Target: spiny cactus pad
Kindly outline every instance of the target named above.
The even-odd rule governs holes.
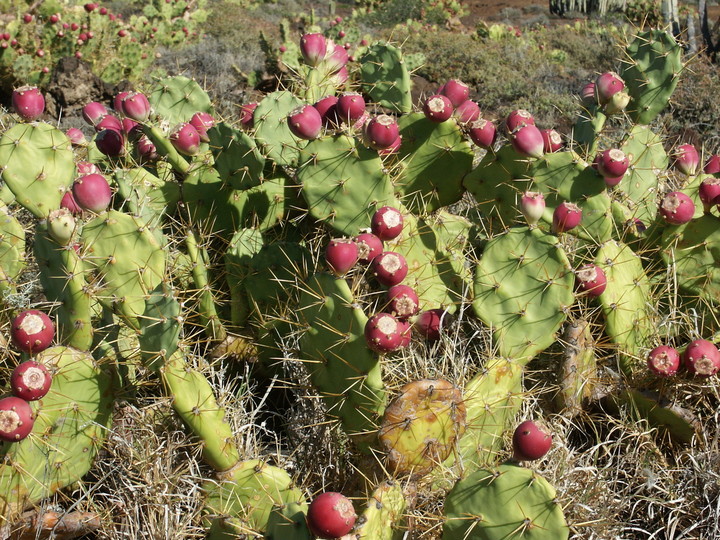
[[[312,540],[313,537],[308,528],[306,520],[306,514],[307,508],[300,504],[291,502],[281,506],[275,507],[270,514],[264,536],[265,540]]]
[[[395,112],[406,113],[412,111],[411,79],[400,49],[390,44],[375,43],[368,48],[366,53],[360,59],[361,69],[360,76],[364,91],[375,102]]]
[[[402,524],[407,503],[402,486],[399,482],[384,481],[373,492],[367,503],[366,508],[358,518],[355,527],[351,533],[356,540],[400,540],[403,536],[404,532]]]
[[[261,183],[264,177],[263,173],[266,161],[264,157],[260,152],[254,140],[247,134],[225,123],[220,123],[208,130],[207,134],[210,140],[209,145],[215,161],[214,166],[221,178],[235,189],[248,189]]]
[[[154,111],[167,121],[174,124],[189,121],[196,112],[206,112],[212,114],[213,110],[210,99],[207,94],[196,81],[183,76],[176,76],[163,79],[157,82],[149,94],[148,99]]]
[[[277,91],[265,96],[254,111],[255,139],[259,143],[263,153],[277,165],[297,167],[301,149],[305,147],[307,141],[301,140],[294,136],[291,132],[287,122],[288,115],[295,109],[305,103],[288,91]]]

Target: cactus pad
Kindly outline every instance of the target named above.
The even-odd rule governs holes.
[[[215,162],[214,166],[222,180],[229,183],[235,189],[247,189],[261,183],[263,179],[263,172],[265,165],[265,159],[258,149],[254,140],[245,133],[224,123],[220,123],[208,130],[207,134],[210,139],[210,146]]]
[[[288,115],[295,109],[305,103],[288,91],[277,91],[265,96],[254,111],[255,139],[260,145],[264,154],[275,163],[280,166],[297,167],[301,148],[305,147],[307,141],[296,138],[291,132],[287,122]]]
[[[376,103],[397,113],[408,113],[412,110],[411,79],[400,49],[392,45],[376,43],[370,46],[367,51],[360,59],[361,70],[360,75],[363,91]]]
[[[196,112],[213,113],[211,101],[207,94],[196,81],[183,76],[176,76],[163,79],[157,82],[149,94],[148,99],[154,110],[158,114],[166,121],[172,124],[184,122],[188,122]]]
[[[402,487],[398,482],[386,481],[376,488],[369,499],[366,508],[358,518],[355,527],[351,533],[352,537],[357,540],[399,540],[403,538],[404,532],[401,527],[403,516],[407,503]]]

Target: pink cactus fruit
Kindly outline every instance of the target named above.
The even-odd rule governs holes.
[[[386,286],[391,287],[400,283],[406,278],[408,271],[408,265],[404,256],[395,252],[384,252],[373,259],[371,263],[371,267],[372,271],[379,283]]]
[[[623,177],[629,166],[629,158],[621,149],[612,148],[599,153],[595,158],[594,165],[598,171],[603,177],[610,178]]]
[[[698,168],[700,159],[696,148],[690,144],[685,144],[677,147],[674,154],[675,161],[674,162],[676,168],[685,175],[695,175]]]
[[[423,106],[423,111],[426,117],[431,121],[439,123],[447,121],[453,114],[454,109],[450,99],[442,95],[433,95],[426,100]]]
[[[242,105],[240,111],[240,122],[243,129],[248,130],[252,129],[254,126],[254,112],[258,105],[258,103],[256,102],[246,104]]]
[[[518,425],[513,435],[513,449],[514,459],[521,461],[530,461],[539,459],[546,455],[552,445],[552,436],[546,428],[531,420],[527,420]]]
[[[364,263],[369,263],[383,252],[383,241],[375,235],[371,233],[362,233],[354,238],[354,240],[358,246],[358,260]]]
[[[120,114],[124,114],[123,107],[122,103],[126,96],[127,96],[131,93],[128,91],[122,91],[115,95],[113,99],[113,109],[116,113]]]
[[[109,207],[112,197],[112,191],[105,177],[100,174],[89,174],[80,177],[73,182],[72,190],[73,196],[76,202],[82,209],[97,213],[103,212]]]
[[[0,399],[0,440],[11,442],[16,442],[24,439],[31,433],[34,423],[34,418],[31,407],[28,402],[20,398],[13,396]]]
[[[529,124],[518,127],[511,133],[510,137],[511,143],[516,152],[524,156],[539,159],[544,155],[544,143],[542,135],[539,129],[535,125]]]
[[[615,72],[607,72],[598,76],[595,82],[595,96],[598,102],[603,105],[609,102],[615,94],[625,89],[625,84],[623,79]]]
[[[520,127],[527,125],[535,125],[535,121],[534,118],[530,112],[524,109],[518,109],[511,112],[506,119],[506,129],[510,134]]]
[[[554,232],[559,233],[565,232],[574,228],[580,224],[582,217],[582,212],[579,206],[573,203],[567,202],[563,202],[558,205],[553,213],[553,219],[552,228]]]
[[[42,94],[38,88],[34,86],[23,86],[13,90],[11,99],[13,108],[16,114],[26,121],[34,121],[41,117],[44,112],[45,106],[45,100]]]
[[[108,129],[117,131],[122,133],[123,129],[123,124],[121,120],[116,116],[109,114],[107,114],[100,119],[94,126],[97,133],[98,132]]]
[[[391,240],[399,236],[402,231],[404,219],[400,211],[394,207],[384,206],[377,210],[371,218],[371,229],[374,234],[383,241]]]
[[[87,142],[85,136],[81,130],[77,128],[70,128],[65,132],[73,146],[84,146]]]
[[[365,326],[364,333],[368,347],[378,352],[384,353],[396,351],[401,345],[402,339],[401,332],[403,328],[399,325],[399,321],[392,315],[388,313],[378,313],[369,318]]]
[[[695,205],[691,198],[687,195],[681,192],[669,192],[662,200],[660,204],[659,211],[663,218],[669,223],[675,225],[683,224],[688,222],[693,218],[695,211]]]
[[[717,200],[720,195],[720,178],[713,176],[703,179],[699,187],[699,198],[703,204],[704,212],[709,213],[713,205],[718,204]]]
[[[129,140],[134,141],[138,139],[142,133],[142,125],[136,121],[130,118],[126,117],[121,120],[122,130],[125,135]]]
[[[342,66],[338,71],[333,74],[331,79],[333,83],[336,87],[342,87],[346,84],[349,79],[349,72],[347,66]]]
[[[396,119],[391,116],[383,114],[372,118],[365,127],[365,133],[369,146],[377,150],[385,149],[391,146],[399,137],[399,128]]]
[[[89,125],[94,126],[105,116],[108,115],[108,111],[104,104],[97,102],[90,102],[83,107],[82,111],[82,115],[84,119]]]
[[[136,142],[136,149],[141,159],[148,161],[156,161],[159,157],[156,147],[152,142],[147,136],[143,134]]]
[[[357,517],[351,501],[341,493],[335,492],[324,492],[313,499],[308,509],[307,518],[308,525],[313,534],[321,538],[339,538],[349,533],[355,525]]]
[[[689,373],[704,377],[708,377],[716,374],[720,369],[720,352],[712,342],[703,339],[699,339],[691,342],[683,353],[683,361],[685,366]]]
[[[325,252],[325,258],[328,265],[335,274],[339,276],[345,275],[357,263],[359,254],[358,245],[352,239],[334,239],[329,242]]]
[[[559,151],[563,146],[563,141],[561,135],[556,130],[552,129],[544,129],[540,131],[543,138],[543,148],[545,153],[551,153]]]
[[[448,314],[442,309],[437,308],[421,312],[415,320],[414,327],[419,334],[432,343],[440,339],[443,327],[447,322]]]
[[[413,288],[407,285],[399,284],[393,286],[388,289],[387,294],[388,305],[391,313],[394,313],[397,318],[402,319],[406,319],[416,314],[419,309],[419,299],[417,294]]]
[[[409,321],[403,320],[398,320],[399,332],[401,336],[400,348],[404,348],[409,346],[412,340],[412,326]]]
[[[214,117],[208,113],[200,111],[202,112],[196,112],[191,118],[189,122],[198,132],[200,137],[203,142],[209,142],[209,138],[207,134],[208,130],[212,128],[216,123]]]
[[[381,156],[388,156],[398,154],[401,148],[402,144],[402,136],[398,135],[394,142],[389,146],[385,148],[378,150],[378,154]]]
[[[602,268],[594,264],[586,264],[576,271],[576,284],[578,289],[583,292],[592,297],[599,297],[605,291],[607,284],[607,278]]]
[[[459,123],[462,125],[468,125],[479,119],[481,115],[480,107],[477,103],[471,100],[467,100],[455,108],[454,115]]]
[[[122,111],[126,117],[141,123],[146,122],[149,117],[151,110],[150,104],[146,96],[140,92],[130,92],[122,100]]]
[[[664,345],[655,348],[648,354],[647,363],[649,369],[655,374],[662,377],[668,377],[676,374],[680,366],[680,356],[678,352],[675,348]]]
[[[69,210],[73,214],[77,215],[82,213],[82,209],[77,203],[71,191],[67,191],[63,196],[61,200],[60,207]]]
[[[339,97],[336,105],[338,117],[343,121],[347,123],[352,123],[361,118],[366,111],[366,106],[365,101],[361,94],[354,92],[346,92]]]
[[[482,148],[491,149],[496,141],[497,135],[496,127],[493,122],[480,118],[470,124],[468,131],[470,138],[474,143]]]
[[[293,110],[288,117],[288,125],[292,133],[297,137],[304,140],[310,140],[318,138],[322,132],[323,124],[320,113],[311,105],[303,105]]]
[[[333,43],[332,39],[327,41],[327,52],[325,58],[325,62],[330,72],[335,73],[345,67],[349,60],[349,55],[346,49],[342,45]]]
[[[309,66],[315,67],[325,58],[327,51],[327,42],[325,37],[319,33],[310,33],[302,36],[300,40],[300,50],[304,60]]]
[[[169,138],[172,144],[179,153],[189,156],[196,155],[200,149],[200,136],[196,129],[189,123],[181,123],[171,134]]]
[[[703,172],[706,174],[716,174],[720,172],[720,155],[716,154],[712,154],[708,159],[704,167]]]
[[[55,335],[55,327],[49,316],[43,312],[38,310],[27,310],[22,312],[14,318],[11,324],[11,338],[14,345],[23,352],[34,354],[42,351],[49,347],[53,340]]]
[[[543,216],[546,205],[544,195],[540,192],[526,191],[521,198],[521,211],[530,227],[535,226]]]
[[[82,175],[94,173],[100,174],[100,169],[93,163],[85,161],[81,161],[76,163],[76,167],[77,169],[78,175]]]
[[[448,98],[453,107],[458,107],[469,99],[470,89],[468,85],[457,79],[452,79],[447,81],[444,85],[439,88],[438,93]]]
[[[580,94],[582,103],[585,107],[589,107],[597,104],[597,100],[595,92],[595,82],[588,82],[582,89]]]
[[[314,106],[320,114],[323,121],[323,125],[327,127],[338,124],[337,107],[338,97],[333,95],[324,97],[317,101]]]
[[[28,360],[18,365],[13,371],[10,378],[11,390],[15,396],[26,401],[33,401],[38,400],[45,396],[50,389],[52,381],[52,376],[46,367],[42,364],[32,360]]]

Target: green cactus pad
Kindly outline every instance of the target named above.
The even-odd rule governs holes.
[[[267,540],[311,540],[314,538],[308,528],[306,520],[306,509],[303,505],[292,502],[282,506],[274,508],[270,515],[267,523],[267,527],[264,537]]]
[[[580,113],[573,128],[573,137],[575,141],[586,149],[588,158],[592,158],[595,151],[599,135],[603,128],[607,119],[606,115],[596,103],[589,107]]]
[[[233,236],[225,253],[226,280],[230,289],[231,299],[231,319],[233,324],[237,326],[243,326],[251,312],[244,286],[244,280],[251,271],[250,262],[263,246],[262,234],[256,229],[240,229]]]
[[[340,419],[346,433],[364,450],[373,438],[377,429],[379,416],[383,414],[386,398],[386,391],[382,379],[380,361],[365,343],[364,330],[367,318],[358,304],[345,280],[336,278],[329,274],[319,273],[314,275],[303,285],[298,305],[299,322],[307,328],[300,340],[300,355],[310,373],[311,381],[328,406],[328,413]]]
[[[25,267],[25,232],[22,226],[16,218],[10,213],[8,208],[4,204],[0,204],[0,291],[11,290],[14,288],[14,283],[22,271]]]
[[[458,125],[454,120],[438,123],[430,121],[421,113],[413,113],[400,118],[398,122],[402,139],[400,151],[401,164],[398,175],[393,178],[393,182],[401,197],[405,206],[415,213],[428,213],[457,202],[462,197],[464,190],[462,183],[463,177],[472,169],[473,152]]]
[[[132,214],[139,216],[149,223],[156,223],[164,214],[172,214],[180,198],[180,184],[171,180],[165,175],[159,177],[142,167],[126,169],[116,169],[114,173],[114,180],[118,190],[118,197]]]
[[[205,505],[203,512],[206,527],[214,521],[220,521],[215,527],[218,533],[223,530],[222,523],[224,517],[233,517],[238,519],[247,533],[261,533],[265,531],[273,508],[293,503],[299,505],[302,512],[307,513],[307,505],[303,493],[293,485],[293,481],[284,470],[258,460],[247,460],[236,464],[232,469],[218,475],[218,480],[206,480],[203,487],[206,494]]]
[[[295,109],[305,103],[288,91],[276,91],[265,96],[260,102],[254,112],[255,139],[266,156],[276,164],[280,166],[297,167],[300,151],[306,146],[307,141],[296,138],[291,132],[287,122],[288,115]]]
[[[559,409],[567,416],[575,416],[581,412],[585,401],[592,397],[595,382],[598,378],[597,371],[597,364],[592,335],[588,321],[579,319],[568,324],[563,335],[562,342],[565,347],[565,352],[559,366],[558,375],[559,389],[555,401]]]
[[[515,359],[524,364],[555,341],[555,334],[566,317],[566,311],[574,302],[573,288],[575,279],[567,257],[555,237],[537,228],[516,227],[488,242],[476,269],[474,311],[479,318],[493,329],[497,349],[500,355]]]
[[[59,208],[62,197],[73,181],[75,173],[74,157],[70,141],[66,135],[49,124],[41,123],[15,124],[0,137],[0,159],[2,179],[14,194],[17,202],[26,208],[38,218],[46,218],[51,211]]]
[[[603,269],[607,279],[607,287],[599,299],[606,322],[605,329],[612,342],[618,346],[620,366],[624,372],[629,373],[633,363],[637,363],[642,349],[649,345],[649,338],[654,331],[654,324],[651,316],[652,312],[650,282],[643,268],[640,257],[631,250],[628,246],[616,241],[609,241],[601,246],[596,255],[595,263]]]
[[[433,380],[425,379],[406,384],[400,389],[399,395],[386,407],[378,437],[382,448],[386,453],[386,469],[394,476],[411,475],[416,478],[423,476],[449,456],[458,438],[465,432],[466,412],[461,391],[446,380],[438,379]]]
[[[382,162],[376,151],[367,149],[346,135],[339,135],[313,141],[304,148],[301,155],[301,166],[296,174],[302,186],[302,194],[307,202],[310,213],[314,218],[324,222],[340,234],[351,236],[358,234],[360,229],[369,227],[371,218],[375,211],[384,205],[397,206],[392,184],[384,170]]]
[[[209,145],[215,161],[214,166],[222,180],[229,183],[233,188],[242,190],[253,187],[261,183],[264,177],[263,173],[265,165],[265,159],[258,149],[254,140],[245,133],[225,123],[220,123],[209,129],[207,134],[210,139]]]
[[[531,470],[510,464],[504,464],[495,469],[480,470],[459,481],[447,496],[444,508],[446,519],[443,530],[442,540],[508,540],[512,539],[535,540],[561,540],[569,538],[569,531],[560,504],[556,500],[555,489],[543,478]]]
[[[655,29],[639,33],[627,47],[621,76],[625,81],[628,92],[632,99],[626,111],[636,124],[650,124],[667,105],[679,81],[679,75],[683,68],[682,57],[682,49],[670,32]]]
[[[156,83],[149,94],[148,99],[155,113],[161,116],[164,120],[173,124],[184,122],[188,122],[195,113],[202,112],[213,113],[212,103],[206,92],[193,80],[183,76],[175,76],[162,79]]]
[[[403,55],[399,48],[389,44],[376,43],[371,45],[359,61],[361,68],[360,75],[363,92],[370,96],[372,101],[397,113],[409,113],[412,109],[411,88],[412,84],[410,75],[403,59]]]
[[[90,468],[109,430],[113,405],[113,392],[110,376],[98,367],[96,362],[90,354],[65,347],[52,347],[38,354],[34,360],[47,366],[54,374],[50,392],[41,400],[32,404],[36,417],[32,433],[24,440],[14,443],[3,443],[0,448],[0,526],[6,520],[11,521],[27,506],[37,503],[61,489],[80,480]]]
[[[149,295],[146,301],[145,311],[142,316],[138,318],[140,326],[140,331],[137,337],[145,365],[152,369],[157,369],[174,354],[178,347],[180,331],[181,310],[180,305],[173,295],[164,283],[160,283]]]
[[[404,513],[407,503],[401,484],[397,482],[385,481],[376,488],[369,499],[366,507],[359,517],[350,535],[357,540],[399,540],[403,538],[405,532],[401,526],[404,519]]]

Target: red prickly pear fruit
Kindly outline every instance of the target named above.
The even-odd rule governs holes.
[[[191,118],[189,122],[198,132],[202,141],[209,142],[209,138],[207,135],[208,130],[214,126],[216,122],[212,115],[206,112],[196,112]]]
[[[84,6],[85,11],[89,13],[93,11],[97,8],[97,4],[95,3],[85,3]]]
[[[662,377],[668,377],[676,374],[680,366],[680,356],[675,348],[668,346],[659,346],[650,351],[647,360],[648,368],[655,374]]]
[[[125,150],[125,139],[122,132],[114,129],[104,129],[99,132],[96,137],[95,140],[97,147],[102,153],[109,157],[116,157],[122,155]]]
[[[625,89],[625,84],[623,79],[615,72],[606,72],[597,77],[595,84],[595,97],[598,102],[603,105],[609,102],[615,94]]]
[[[82,175],[94,173],[99,174],[100,170],[94,163],[83,161],[77,162],[76,167],[77,167],[78,175]]]
[[[536,225],[543,216],[546,205],[544,195],[540,192],[527,191],[522,195],[521,202],[521,211],[527,222],[531,227]]]
[[[31,14],[27,13],[23,15],[23,22],[27,24],[31,23],[33,21],[33,17]]]
[[[28,310],[22,312],[14,318],[11,324],[11,339],[15,346],[22,351],[32,354],[40,352],[49,347],[53,340],[55,335],[55,327],[49,316],[43,312],[38,310]]]
[[[106,210],[110,204],[112,197],[112,191],[105,177],[99,174],[89,174],[80,177],[73,183],[72,192],[75,200],[78,205],[85,210],[91,211],[95,213],[99,213]]]
[[[122,130],[125,135],[132,139],[137,139],[142,132],[142,126],[136,121],[130,118],[126,117],[121,120]]]
[[[196,129],[189,123],[181,123],[171,134],[169,138],[176,150],[182,154],[189,156],[195,155],[199,152],[200,146],[200,136]]]
[[[478,104],[471,100],[467,100],[456,108],[453,114],[461,125],[471,124],[480,118],[481,112]]]
[[[433,95],[426,100],[423,107],[423,112],[428,120],[439,123],[447,121],[453,114],[454,110],[452,103],[446,96],[440,95]]]
[[[127,117],[141,123],[146,122],[150,114],[151,108],[150,104],[147,98],[143,93],[137,92],[132,92],[125,96],[121,103],[123,114]]]
[[[354,240],[358,246],[358,260],[364,263],[369,263],[383,252],[383,241],[374,234],[370,233],[362,233],[354,238]]]
[[[315,67],[325,58],[327,51],[327,42],[325,37],[319,33],[310,33],[302,36],[300,40],[300,50],[304,60],[309,65]]]
[[[335,73],[345,67],[349,60],[349,55],[346,49],[342,46],[338,44],[334,44],[331,40],[328,41],[327,52],[325,58],[326,63],[330,72]]]
[[[49,371],[44,365],[32,360],[28,360],[18,365],[11,374],[10,380],[12,393],[17,397],[26,401],[33,401],[38,400],[45,396],[50,389],[52,381],[52,377]]]
[[[94,126],[104,117],[108,115],[108,111],[104,104],[97,102],[90,102],[83,107],[82,111],[82,115],[84,119],[89,125]]]
[[[12,102],[13,108],[17,115],[26,121],[34,121],[41,117],[45,108],[45,100],[42,94],[38,88],[34,86],[24,86],[12,91]]]
[[[327,263],[335,274],[339,276],[345,275],[348,271],[354,267],[358,260],[358,246],[353,240],[347,239],[332,239],[328,245],[325,252],[325,258]]]
[[[332,81],[335,87],[343,87],[347,82],[349,78],[349,72],[347,66],[343,66],[336,72],[332,76]]]
[[[379,283],[386,286],[391,287],[402,282],[407,275],[408,271],[408,266],[406,260],[402,255],[395,252],[384,252],[372,260],[371,265],[372,271]]]
[[[594,161],[594,165],[598,171],[603,177],[610,178],[623,177],[629,166],[629,157],[621,150],[613,148],[604,151],[598,154]]]
[[[404,348],[410,345],[412,338],[412,326],[409,321],[403,320],[398,320],[399,331],[401,336],[400,348]]]
[[[31,407],[28,402],[18,397],[12,396],[0,399],[0,440],[11,442],[16,442],[24,439],[31,433],[34,423],[34,419]]]
[[[74,146],[84,146],[87,142],[85,136],[81,130],[77,128],[69,128],[66,132],[66,134],[70,140],[71,144]]]
[[[240,122],[243,129],[248,130],[252,129],[254,126],[254,112],[258,105],[258,102],[252,102],[241,106],[240,115]]]
[[[402,145],[402,137],[403,136],[399,135],[392,144],[387,147],[383,149],[378,150],[378,154],[383,157],[386,156],[398,154]]]
[[[704,178],[699,187],[699,197],[702,201],[705,213],[709,213],[713,205],[717,204],[716,200],[720,195],[720,178],[714,177]]]
[[[519,127],[510,134],[511,143],[516,152],[526,157],[541,158],[544,153],[544,144],[542,135],[539,129],[535,126],[530,124]]]
[[[611,177],[603,177],[605,183],[607,187],[613,187],[617,185],[621,182],[624,177],[624,174],[623,176]]]
[[[292,133],[297,137],[304,140],[310,140],[318,138],[322,132],[323,124],[321,114],[311,105],[303,105],[293,110],[288,117],[288,125]]]
[[[336,105],[338,117],[343,121],[348,123],[352,123],[361,118],[366,108],[365,101],[361,94],[353,92],[347,92],[340,96]]]
[[[159,157],[155,146],[146,135],[143,134],[136,142],[136,148],[139,155],[143,160],[150,161],[156,161]]]
[[[322,98],[315,103],[314,106],[320,114],[323,121],[323,125],[327,127],[338,124],[337,107],[338,97],[333,95],[330,95]]]
[[[414,327],[418,332],[422,336],[429,341],[432,342],[439,340],[442,333],[443,323],[447,323],[448,314],[442,309],[431,309],[420,313],[417,317],[414,323]]]
[[[488,149],[492,149],[497,137],[497,131],[494,123],[482,118],[480,118],[470,124],[468,132],[472,141],[481,148]]]
[[[663,218],[669,223],[675,225],[683,224],[688,222],[693,218],[695,211],[695,205],[691,198],[687,195],[681,192],[669,192],[662,200],[660,204],[659,211]]]
[[[530,112],[524,109],[519,109],[511,112],[506,119],[506,127],[508,132],[510,133],[514,132],[517,128],[527,125],[535,125],[535,121],[534,118]]]
[[[686,368],[690,373],[704,377],[708,377],[716,374],[720,369],[720,352],[712,342],[703,339],[699,339],[690,343],[683,354],[683,361]]]
[[[407,285],[398,284],[389,288],[387,292],[387,298],[390,312],[395,314],[398,319],[406,319],[416,314],[419,309],[419,299],[417,294],[413,288]]]
[[[60,207],[69,210],[73,214],[77,215],[82,213],[82,209],[77,204],[71,191],[67,191],[61,200]]]
[[[696,174],[699,163],[699,156],[696,148],[692,145],[688,144],[684,144],[677,147],[674,154],[675,162],[674,160],[675,168],[686,175],[692,175]]]
[[[444,84],[438,91],[438,94],[441,94],[449,99],[453,107],[458,107],[469,99],[470,89],[468,85],[457,79],[451,79]]]
[[[400,211],[393,207],[385,206],[377,210],[371,218],[371,230],[377,237],[383,241],[391,240],[399,236],[402,231],[403,225],[403,217]]]
[[[568,202],[563,202],[557,206],[553,214],[553,219],[552,228],[554,232],[559,233],[565,232],[574,228],[579,225],[582,217],[582,211],[576,204]]]
[[[349,533],[355,525],[357,517],[351,501],[339,492],[325,492],[315,497],[308,508],[307,520],[308,526],[314,535],[323,538],[339,538]]]
[[[100,119],[94,126],[97,133],[98,132],[108,129],[117,131],[122,133],[123,129],[123,125],[121,120],[117,117],[111,114],[107,114]]]
[[[64,246],[68,245],[72,238],[76,227],[76,222],[72,215],[72,211],[66,208],[61,208],[50,212],[47,219],[48,233],[52,239],[56,241],[60,245]]]
[[[607,279],[603,270],[598,266],[594,264],[586,264],[576,271],[576,284],[578,289],[583,292],[592,297],[599,297],[605,291],[607,284]]]
[[[716,174],[720,172],[720,155],[715,154],[710,156],[705,165],[703,170],[705,174]]]
[[[401,333],[403,329],[400,325],[398,320],[392,315],[387,313],[378,313],[369,319],[365,325],[364,334],[368,347],[378,352],[383,353],[395,351],[399,348],[403,339]]]
[[[364,133],[365,128],[371,119],[371,116],[367,111],[362,114],[360,118],[356,120],[352,126],[354,130],[358,130]]]
[[[123,108],[122,101],[131,93],[128,91],[122,91],[114,96],[113,101],[113,108],[115,112],[119,114],[123,114]]]
[[[513,435],[513,449],[514,459],[521,461],[530,461],[539,459],[546,455],[552,445],[552,435],[536,423],[530,420],[521,423],[516,429]]]
[[[541,133],[543,140],[543,148],[545,153],[553,153],[559,151],[563,146],[563,141],[561,136],[556,130],[552,129],[542,129]]]
[[[385,149],[391,146],[399,137],[399,128],[396,119],[391,116],[383,114],[372,118],[368,123],[365,130],[366,137],[370,146],[377,150]]]
[[[597,100],[595,92],[595,82],[588,82],[582,89],[580,94],[582,103],[585,107],[589,107],[597,104]]]

